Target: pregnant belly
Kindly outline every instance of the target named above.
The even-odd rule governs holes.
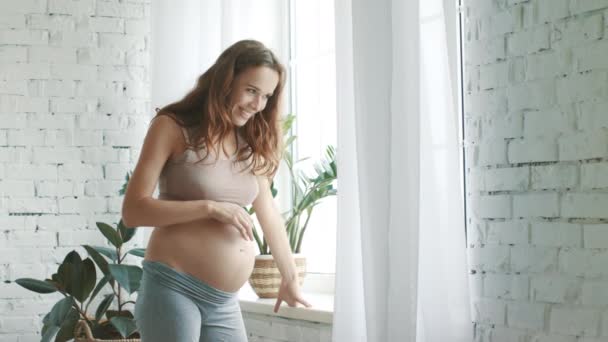
[[[179,271],[187,273],[214,287],[227,292],[237,292],[247,280],[252,272],[255,256],[257,252],[254,242],[245,240],[233,226],[224,224],[214,220],[203,220],[171,226],[155,228],[150,238],[146,251],[145,260],[160,261]]]

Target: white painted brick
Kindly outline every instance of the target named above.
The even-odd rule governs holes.
[[[78,230],[83,229],[87,227],[87,219],[80,215],[40,215],[37,220],[37,226],[41,229],[50,231],[71,230]]]
[[[506,10],[506,11],[499,12],[494,15],[487,17],[481,18],[481,25],[480,38],[482,39],[493,38],[497,36],[501,36],[507,33],[513,32],[515,28],[513,15],[515,15],[510,11]]]
[[[529,30],[518,32],[508,36],[507,43],[507,48],[509,55],[523,55],[540,51],[546,50],[550,48],[550,25],[542,25]]]
[[[139,159],[140,153],[141,153],[141,149],[133,148],[129,148],[131,149],[123,149],[119,150],[119,161],[122,162],[136,163]]]
[[[97,75],[97,68],[94,66],[85,65],[69,64],[52,64],[51,67],[51,77],[59,79],[78,80],[95,80]]]
[[[79,97],[81,98],[51,98],[51,112],[71,113],[94,112],[97,106],[97,99],[91,99],[85,98]]]
[[[4,332],[9,333],[20,333],[30,331],[34,327],[39,330],[41,324],[38,318],[28,317],[2,317],[2,325],[1,327]]]
[[[550,51],[552,50],[531,54],[525,57],[526,59],[526,79],[530,81],[544,79],[552,79],[556,76],[564,75],[572,71],[573,67],[573,60],[574,58],[571,50],[567,49],[568,50]]]
[[[44,130],[38,129],[22,129],[18,130],[9,130],[7,138],[8,138],[8,144],[11,146],[42,146],[44,143]]]
[[[512,246],[510,253],[510,267],[513,272],[520,272],[539,273],[548,272],[557,269],[557,248],[520,246]]]
[[[94,115],[79,115],[77,119],[78,121],[78,127],[84,129],[106,129],[115,130],[123,128],[126,128],[127,120],[118,116],[114,116],[98,115],[92,114]]]
[[[145,99],[149,98],[150,90],[150,84],[146,82],[128,82],[124,85],[123,90],[124,94],[128,97],[135,98]]]
[[[504,272],[508,270],[509,266],[509,255],[510,251],[508,246],[491,245],[487,245],[481,248],[470,248],[467,250],[469,254],[469,267],[476,270],[483,271],[491,271]]]
[[[590,16],[569,18],[562,21],[556,21],[554,24],[554,29],[552,32],[552,45],[554,48],[561,49],[565,47],[585,45],[587,42],[600,39],[603,33],[603,16],[601,13]]]
[[[102,213],[107,212],[107,207],[106,202],[104,198],[94,198],[81,197],[77,198],[63,198],[58,200],[58,206],[60,214],[80,214],[84,215],[96,213]]]
[[[128,81],[133,80],[138,81],[142,81],[146,79],[146,72],[144,68],[136,66],[107,66],[101,65],[99,68],[98,79],[106,81]],[[126,54],[135,53],[130,51]]]
[[[145,35],[151,33],[151,28],[150,21],[146,20],[130,19],[125,20],[125,33],[129,35]]]
[[[608,194],[596,193],[568,193],[563,195],[561,203],[561,213],[562,217],[577,218],[608,218],[608,198]]]
[[[124,181],[127,173],[133,170],[133,166],[128,164],[117,164],[111,163],[104,166],[104,178],[110,180],[119,180]]]
[[[524,341],[527,337],[527,333],[525,330],[513,328],[509,327],[509,328],[501,326],[494,326],[490,331],[490,335],[487,341],[505,342],[520,341]]]
[[[48,45],[49,41],[49,35],[47,31],[37,30],[31,30],[16,29],[12,30],[0,30],[0,44],[30,45]]]
[[[96,15],[102,17],[108,17],[131,18],[142,18],[144,15],[144,8],[142,4],[119,3],[99,1],[97,2]]]
[[[533,222],[531,225],[531,230],[532,244],[539,246],[553,246],[558,247],[562,246],[573,247],[582,247],[582,230],[580,224],[574,224],[558,222]]]
[[[127,147],[131,146],[133,147],[140,146],[142,142],[141,139],[142,133],[137,131],[137,134],[133,134],[133,131],[128,133],[124,131],[106,131],[104,134],[104,144],[111,146],[127,146]]]
[[[53,197],[78,196],[84,194],[83,187],[82,185],[78,185],[68,181],[61,181],[57,182],[53,181],[40,181],[36,186],[36,193],[38,197]]]
[[[588,71],[598,69],[608,69],[608,62],[606,59],[601,57],[608,55],[608,41],[604,40],[600,40],[602,41],[593,42],[583,47],[574,50],[574,58],[578,71]]]
[[[120,65],[125,63],[125,52],[119,49],[114,49],[110,48],[108,49],[90,48],[83,48],[78,50],[78,63],[81,64],[106,65]]]
[[[524,111],[523,116],[524,135],[526,138],[542,136],[550,138],[555,138],[564,133],[573,132],[575,128],[575,121],[576,117],[573,106],[565,106],[568,108],[555,108],[532,111]]]
[[[52,247],[56,245],[56,233],[52,232],[47,232],[39,231],[35,232],[19,231],[13,231],[8,233],[8,239],[12,247],[35,247],[39,246],[44,247]]]
[[[135,50],[142,51],[145,47],[145,41],[142,36],[133,35],[129,35],[113,33],[99,33],[99,48],[116,48],[127,51],[131,50]]]
[[[8,209],[10,213],[57,213],[57,203],[55,199],[45,198],[37,198],[31,197],[29,198],[10,198],[8,202]]]
[[[86,47],[96,47],[98,40],[97,33],[90,32],[84,31],[85,32],[75,31],[51,31],[48,45],[68,48],[71,47],[77,48]]]
[[[590,163],[586,164],[581,164],[581,189],[597,189],[608,188],[608,163]]]
[[[47,267],[40,263],[24,263],[20,260],[16,261],[18,263],[11,263],[8,268],[8,279],[14,279],[23,278],[25,277],[39,279],[44,279],[48,276]]]
[[[28,27],[31,29],[41,29],[54,31],[61,30],[75,30],[75,21],[74,17],[67,15],[57,15],[37,14],[33,14],[28,16]]]
[[[508,59],[509,67],[509,79],[512,84],[516,84],[520,83],[524,81],[526,76],[526,61],[524,57],[516,57]]]
[[[123,91],[123,85],[119,83],[115,82],[91,81],[83,81],[77,83],[76,94],[81,97],[90,96],[116,97],[122,95]]]
[[[556,21],[558,19],[566,18],[569,14],[569,0],[537,0],[537,7],[538,11],[537,13],[539,22],[543,23],[547,23]]]
[[[150,64],[150,53],[146,51],[143,52],[139,51],[126,51],[126,62],[127,66],[146,66]],[[144,73],[144,80],[149,81],[149,73]]]
[[[119,197],[108,197],[107,199],[106,197],[108,209],[109,214],[110,213],[115,213],[119,215],[122,211],[123,198]],[[114,192],[117,193],[117,192],[118,191]]]
[[[111,147],[92,147],[84,150],[82,156],[81,160],[85,163],[97,163],[102,164],[110,162],[111,163],[115,163],[120,161],[119,156],[118,150]]]
[[[0,2],[0,13],[44,13],[46,10],[46,0],[23,0],[25,1],[13,2]]]
[[[54,14],[68,14],[76,16],[80,16],[85,15],[89,16],[95,14],[95,2],[92,0],[48,0],[48,9],[49,13]]]
[[[584,242],[584,248],[608,248],[608,224],[588,224],[583,226]]]
[[[32,153],[31,149],[24,147],[0,147],[0,162],[9,163],[11,164],[16,163],[26,163],[32,161]]]
[[[573,15],[594,10],[608,7],[608,6],[604,0],[571,0],[570,7],[570,11]]]
[[[25,230],[27,226],[29,229],[36,220],[36,216],[14,216],[2,215],[0,218],[0,230]],[[7,260],[5,259],[0,259],[1,260]]]
[[[0,68],[0,79],[9,80],[39,79],[46,79],[50,78],[50,67],[48,63],[4,63],[3,68]]]
[[[483,90],[491,89],[506,86],[508,81],[508,63],[503,61],[495,64],[489,64],[480,66],[480,88]]]
[[[572,308],[570,307],[552,307],[550,314],[550,330],[551,332],[575,335],[582,335],[593,336],[597,334],[598,330],[600,317],[599,312],[593,310]]]
[[[125,23],[124,19],[120,18],[93,17],[92,17],[81,17],[77,24],[78,30],[86,30],[94,32],[102,32],[125,33]]]
[[[72,161],[64,164],[58,167],[58,171],[59,179],[64,180],[78,180],[78,181],[90,179],[103,179],[103,171],[101,165],[89,165]],[[86,155],[89,149],[87,149],[84,154]]]
[[[2,180],[0,183],[0,192],[3,196],[12,197],[33,197],[35,194],[33,181],[17,180]]]
[[[484,172],[484,185],[483,190],[488,191],[506,191],[510,190],[517,191],[522,191],[528,189],[530,171],[529,167],[519,167],[515,168],[509,168],[489,169]]]
[[[530,287],[532,300],[536,302],[557,303],[569,303],[578,299],[580,292],[580,281],[575,278],[558,275],[540,275],[531,277],[531,283]]]
[[[529,329],[536,329],[540,330],[544,327],[545,304],[527,303],[507,303],[507,325],[510,327]]]
[[[53,114],[28,114],[27,126],[30,128],[53,129],[70,129],[74,127],[75,117],[73,114]]]
[[[560,104],[570,103],[580,101],[590,100],[598,98],[608,98],[608,73],[604,71],[595,71],[597,72],[583,74],[571,75],[557,80],[557,99]]]
[[[0,130],[0,146],[8,146],[8,135],[6,130]],[[0,179],[2,178],[2,174],[0,172]]]
[[[472,214],[468,216],[467,233],[467,245],[472,247],[473,246],[481,245],[486,243],[486,222],[481,220],[477,220],[472,218]]]
[[[516,112],[498,116],[489,115],[482,118],[481,127],[482,137],[493,138],[505,138],[522,137],[522,112]]]
[[[520,139],[509,141],[507,153],[509,163],[522,163],[529,162],[552,161],[557,161],[557,144],[552,140],[541,137],[536,138]]]
[[[576,165],[558,164],[551,164],[553,165],[532,166],[531,171],[531,189],[564,189],[573,188],[577,185],[578,179],[578,171]]]
[[[75,146],[83,147],[98,146],[102,146],[103,142],[103,136],[102,131],[82,130],[78,130],[73,132],[73,139],[72,144]]]
[[[507,96],[508,106],[510,110],[515,111],[525,109],[540,109],[550,107],[556,102],[556,83],[552,80],[538,80],[540,81],[527,82],[512,86],[507,89]]]
[[[25,128],[27,125],[27,118],[25,115],[19,114],[0,114],[0,128],[9,128],[13,129],[16,128]]]
[[[113,97],[109,98],[100,98],[98,112],[105,114],[110,113],[119,113],[122,115],[145,114],[149,114],[152,110],[149,101],[146,101],[134,99],[120,98]]]
[[[85,196],[117,196],[119,190],[124,182],[120,181],[87,181],[85,185]]]
[[[79,246],[84,244],[93,245],[102,245],[102,246],[106,244],[106,238],[97,230],[73,230],[69,231],[62,231],[58,232],[58,245],[66,247],[75,246]]]
[[[541,333],[537,333],[530,337],[530,338],[529,342],[580,342],[582,341],[578,340],[576,336],[570,336],[551,334]]]
[[[468,44],[468,49],[471,53],[465,54],[465,63],[476,64],[485,64],[492,63],[505,58],[505,37],[498,37],[493,39],[475,41]]]
[[[526,194],[519,194],[513,195],[513,217],[557,217],[559,214],[559,197],[557,193],[528,193]]]
[[[14,29],[22,29],[26,27],[25,15],[21,14],[9,13],[3,12],[0,15],[0,28],[3,29],[7,28]]]
[[[607,288],[608,282],[604,281],[585,280],[582,285],[582,290],[581,301],[583,305],[591,307],[602,307],[608,305],[608,293],[605,289]]]
[[[605,250],[569,249],[566,248],[561,250],[559,255],[560,271],[566,274],[574,276],[596,277],[608,275],[608,254]]]
[[[69,80],[29,80],[27,85],[28,91],[29,96],[43,97],[56,96],[63,97],[73,97],[75,93],[75,81]]]
[[[70,48],[43,46],[30,46],[29,49],[29,62],[40,63],[55,63],[76,64],[76,53],[75,48]]]
[[[505,164],[507,161],[507,142],[503,139],[495,139],[491,140],[482,140],[477,147],[479,150],[477,165],[481,166]]]
[[[504,302],[502,301],[486,299],[479,299],[474,302],[473,322],[493,324],[504,325],[506,314],[506,307]]]
[[[14,163],[16,164],[11,164],[6,167],[6,174],[8,175],[7,179],[24,180],[52,180],[57,179],[57,166],[51,165],[20,164]]]
[[[5,112],[48,112],[49,106],[49,99],[44,97],[42,98],[36,98],[23,96],[7,95],[0,95],[0,111]]]
[[[44,130],[44,145],[49,146],[64,147],[73,145],[73,139],[71,131],[61,130]]]
[[[33,161],[36,163],[65,163],[81,159],[82,152],[80,148],[64,147],[60,147],[56,148],[50,147],[33,147]]]
[[[608,112],[608,102],[603,100],[597,101],[592,101],[580,103],[579,110],[579,119],[578,123],[579,129],[591,131],[600,128],[608,128],[608,115],[605,113]]]
[[[510,218],[512,214],[511,203],[511,197],[507,195],[503,195],[489,196],[483,195],[485,196],[480,196],[476,202],[473,202],[473,210],[477,217],[482,218]]]
[[[27,48],[23,46],[0,46],[0,63],[6,64],[21,63],[27,61]]]
[[[8,95],[26,95],[27,93],[27,84],[25,80],[21,81],[0,81],[0,93]]]
[[[518,300],[522,300],[524,301],[528,299],[529,285],[528,276],[518,275],[487,274],[486,274],[483,280],[483,293],[485,297],[500,299]]]
[[[492,221],[488,222],[487,239],[487,243],[508,244],[528,244],[529,240],[529,225],[527,221],[521,220],[516,220],[514,221]]]

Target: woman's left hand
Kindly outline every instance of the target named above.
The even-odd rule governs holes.
[[[301,297],[298,281],[297,280],[291,281],[286,281],[282,280],[279,290],[276,302],[274,308],[274,313],[278,312],[280,306],[283,301],[287,303],[291,307],[296,307],[298,302],[306,307],[312,307],[309,303]]]

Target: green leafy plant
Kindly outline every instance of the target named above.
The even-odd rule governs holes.
[[[43,319],[42,342],[51,341],[62,342],[74,339],[74,329],[78,321],[83,320],[88,324],[96,338],[138,337],[132,312],[125,307],[136,304],[124,294],[130,295],[138,290],[143,272],[139,266],[125,264],[125,259],[128,254],[143,257],[145,252],[144,248],[133,248],[125,252],[127,244],[136,234],[136,228],[127,228],[121,219],[115,227],[103,222],[96,223],[98,229],[113,247],[82,245],[90,256],[83,260],[76,250],[69,252],[50,279],[40,280],[29,278],[16,279],[15,283],[29,290],[43,294],[59,292],[65,297],[56,303]],[[105,295],[99,304],[93,315],[89,315],[89,307],[100,291],[110,286],[111,293]],[[125,183],[119,193],[123,195],[130,176],[126,175]],[[101,279],[97,282],[97,272],[95,264],[101,273]],[[109,310],[114,303],[115,310]]]
[[[337,178],[336,153],[334,146],[327,146],[325,154],[318,162],[314,163],[314,173],[310,175],[299,169],[297,164],[309,158],[304,158],[297,161],[293,160],[291,146],[297,137],[290,132],[295,119],[295,115],[289,114],[283,123],[284,141],[284,147],[283,160],[288,169],[291,180],[291,209],[282,214],[285,221],[286,230],[292,252],[300,253],[303,239],[314,208],[326,197],[336,195],[337,190],[334,186]],[[253,234],[261,254],[271,254],[266,240],[262,238],[254,225]],[[270,186],[273,197],[278,194],[273,181]],[[249,208],[248,213],[254,214],[253,208]]]

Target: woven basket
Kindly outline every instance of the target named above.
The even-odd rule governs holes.
[[[83,320],[81,320],[76,324],[74,332],[75,342],[141,342],[141,339],[98,339],[93,337],[92,333],[88,324]],[[84,337],[82,336],[84,332]]]
[[[249,279],[249,282],[255,293],[261,298],[276,298],[281,282],[281,276],[272,255],[258,255],[256,257],[253,271]],[[296,265],[300,286],[302,285],[306,272],[306,258],[300,254],[295,254],[293,255]]]

